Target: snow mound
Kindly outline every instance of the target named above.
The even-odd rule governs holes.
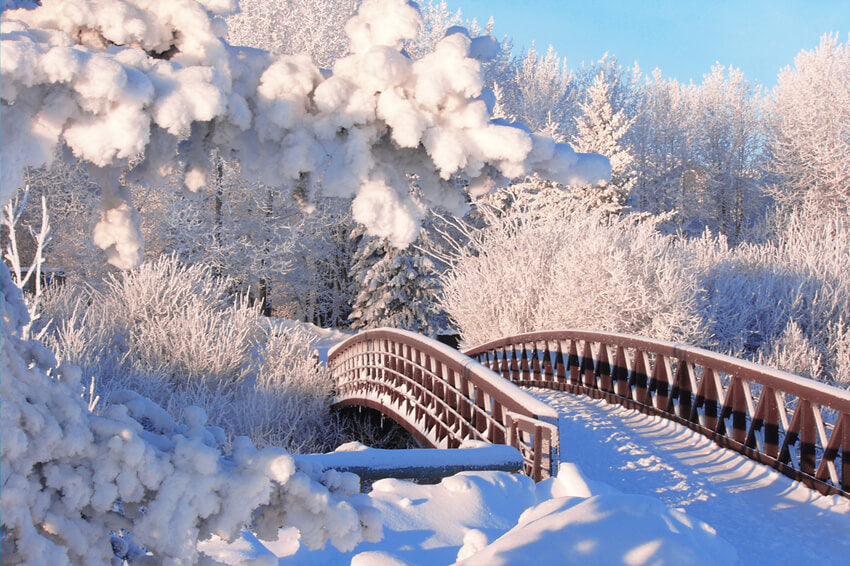
[[[713,529],[705,523],[688,517],[682,512],[669,509],[656,499],[644,496],[611,494],[588,497],[562,497],[546,501],[525,511],[514,528],[477,553],[458,563],[466,566],[483,565],[490,566],[509,565],[513,566],[546,564],[667,565],[675,566],[694,565],[734,564],[738,558],[735,549],[718,537]]]

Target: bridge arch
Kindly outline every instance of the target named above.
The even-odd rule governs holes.
[[[557,413],[548,406],[467,356],[435,340],[402,330],[383,328],[361,332],[329,350],[328,369],[336,381],[335,407],[362,406],[378,410],[406,429],[426,447],[457,448],[466,440],[480,440],[498,444],[508,444],[520,450],[525,462],[524,471],[537,481],[556,472],[559,459]]]

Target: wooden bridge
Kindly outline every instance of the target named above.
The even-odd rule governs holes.
[[[839,494],[850,498],[850,392],[825,384],[699,348],[631,335],[577,330],[539,332],[504,338],[474,348],[462,354],[436,341],[406,331],[381,329],[361,332],[331,349],[327,365],[337,381],[336,406],[363,406],[378,410],[404,427],[425,447],[456,448],[468,439],[515,446],[525,459],[524,471],[537,481],[555,473],[560,460],[557,412],[516,385],[547,388],[593,397],[673,420],[825,494]]]

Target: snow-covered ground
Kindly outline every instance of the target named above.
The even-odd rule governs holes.
[[[845,564],[850,553],[850,501],[837,496],[823,497],[768,468],[722,448],[678,424],[598,401],[545,390],[532,391],[561,412],[561,470],[558,477],[536,485],[527,477],[499,472],[461,473],[432,486],[391,479],[376,481],[369,497],[384,518],[384,537],[380,543],[363,543],[347,554],[331,548],[311,552],[299,545],[295,530],[283,530],[277,544],[260,543],[248,533],[235,545],[206,543],[205,550],[228,564],[252,559],[261,564],[300,565],[338,564],[369,565],[448,565],[458,561],[465,565],[543,564],[734,564],[786,563],[793,564]]]

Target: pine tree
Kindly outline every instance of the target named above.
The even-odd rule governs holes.
[[[359,291],[354,301],[352,312],[349,317],[351,328],[356,330],[386,326],[409,330],[424,334],[434,334],[446,325],[446,317],[435,304],[439,286],[433,262],[414,245],[402,250],[394,247],[386,240],[365,235],[363,229],[358,226],[352,234],[352,238],[360,238],[359,246],[352,263],[352,273]]]
[[[608,215],[620,214],[636,181],[631,168],[634,157],[629,149],[624,144],[624,138],[634,122],[634,118],[628,116],[624,109],[614,110],[613,101],[614,90],[610,82],[606,79],[604,71],[600,69],[587,91],[586,100],[580,104],[581,115],[576,118],[577,132],[572,146],[578,151],[599,153],[611,159],[612,177],[610,182],[574,188],[573,193],[581,205],[589,209],[597,209]]]

